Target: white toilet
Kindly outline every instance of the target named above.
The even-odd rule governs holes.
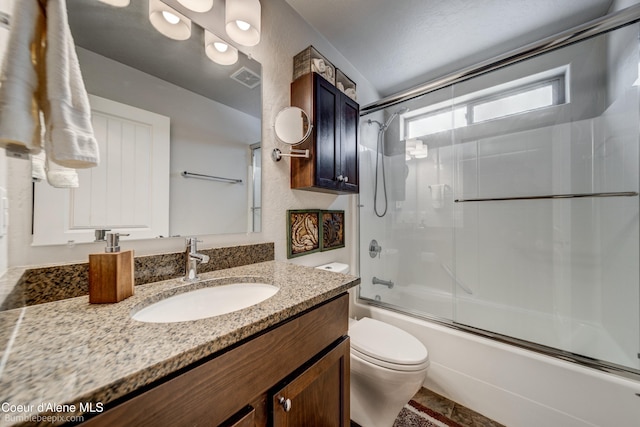
[[[391,427],[402,408],[421,387],[426,377],[429,364],[428,352],[422,343],[412,335],[396,327],[367,317],[350,322],[349,333],[351,340],[350,367],[351,373],[351,419],[363,427]]]
[[[350,405],[351,419],[363,427],[391,427],[403,407],[421,387],[426,377],[429,361],[427,349],[418,339],[405,331],[389,324],[367,317],[357,320],[349,319],[349,333],[351,346],[350,357]],[[335,263],[317,267],[319,268],[344,273],[349,271],[348,265]]]

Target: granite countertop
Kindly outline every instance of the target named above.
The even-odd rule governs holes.
[[[217,285],[243,280],[269,283],[280,288],[274,296],[252,307],[207,319],[174,323],[144,323],[133,320],[131,314],[174,288],[192,285],[177,278],[135,287],[135,295],[117,304],[91,305],[85,296],[0,312],[0,395],[0,426],[26,423],[38,425],[36,414],[48,414],[58,418],[44,421],[64,422],[63,416],[80,413],[80,405],[86,408],[89,403],[98,408],[141,387],[149,384],[318,304],[342,293],[361,282],[358,277],[280,262],[270,261],[201,274],[201,280],[218,279]],[[64,405],[57,409],[50,405]]]

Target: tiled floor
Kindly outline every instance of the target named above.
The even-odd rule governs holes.
[[[442,415],[463,427],[505,427],[505,426],[486,417],[474,411],[456,403],[432,391],[425,388],[421,388],[412,399],[419,404],[428,408],[437,413]],[[367,427],[365,426],[360,426],[352,421],[350,427]],[[394,425],[404,427],[400,423],[401,418],[399,418]]]
[[[504,426],[480,414],[454,402],[436,393],[425,388],[421,388],[413,398],[413,400],[430,409],[449,418],[464,427],[504,427]]]

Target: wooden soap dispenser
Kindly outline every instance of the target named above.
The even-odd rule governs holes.
[[[89,255],[89,302],[97,304],[104,303],[114,303],[119,302],[133,295],[134,291],[134,250],[120,252],[119,239],[120,236],[127,236],[130,234],[112,233],[106,233],[106,237],[107,245],[104,253]]]

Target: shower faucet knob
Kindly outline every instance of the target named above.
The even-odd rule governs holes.
[[[371,258],[375,258],[377,255],[379,258],[382,251],[382,247],[378,244],[377,240],[373,239],[370,243],[369,248],[369,253]]]

